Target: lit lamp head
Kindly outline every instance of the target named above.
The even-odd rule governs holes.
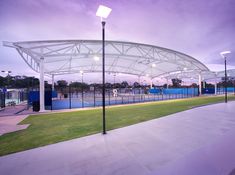
[[[96,16],[101,17],[101,21],[103,21],[103,19],[108,17],[112,10],[111,8],[101,5],[100,4],[97,10],[96,15]]]
[[[93,58],[95,61],[99,61],[99,57],[98,56],[94,56]]]
[[[221,58],[226,58],[226,54],[227,55],[231,53],[231,51],[224,51],[219,54],[223,57]]]
[[[83,72],[81,69],[80,74],[83,75],[84,71]]]
[[[155,67],[156,67],[156,64],[154,63],[150,66]]]

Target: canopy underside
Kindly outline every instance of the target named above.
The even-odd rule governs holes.
[[[176,51],[165,48],[149,45],[129,42],[109,41],[105,41],[105,63],[106,73],[121,73],[142,76],[148,76],[153,78],[168,74],[172,72],[182,71],[201,72],[209,70],[204,64],[192,57]],[[40,60],[44,58],[44,70],[45,74],[54,75],[58,75],[72,73],[77,73],[81,71],[85,73],[98,72],[102,72],[102,42],[98,40],[60,40],[56,41],[40,41],[18,42],[9,43],[8,41],[3,44],[6,46],[15,48],[30,67],[38,73],[40,70]]]

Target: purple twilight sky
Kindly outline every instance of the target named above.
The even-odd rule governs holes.
[[[4,0],[0,0],[0,41],[17,41],[40,40],[71,39],[101,39],[101,28],[100,19],[95,15],[98,5],[102,4],[112,8],[112,12],[107,21],[106,30],[106,38],[109,40],[119,40],[151,44],[168,48],[182,52],[192,56],[201,61],[213,70],[223,70],[223,61],[218,53],[227,49],[233,51],[228,60],[229,68],[235,68],[235,0],[102,0]],[[26,65],[14,49],[3,47],[1,43],[0,48],[1,70],[12,70],[14,74],[32,74],[33,71]]]

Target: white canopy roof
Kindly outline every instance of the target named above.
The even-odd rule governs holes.
[[[170,73],[164,76],[166,78],[170,79],[177,78],[181,79],[186,78],[194,79],[198,79],[199,73],[197,73],[193,71],[184,71],[180,72],[176,72]],[[212,71],[202,71],[204,72],[200,72],[200,74],[202,78],[202,80],[208,80],[212,79],[221,78],[225,77],[225,72],[223,71],[214,72]],[[235,77],[235,69],[231,69],[227,70],[227,76],[230,77]]]
[[[185,70],[193,72],[197,72],[210,71],[204,64],[192,57],[183,53],[165,48],[151,45],[137,43],[116,41],[105,41],[105,60],[106,72],[111,73],[121,73],[142,76],[148,75],[149,77],[153,78],[173,72],[181,71]],[[102,42],[99,40],[49,40],[47,41],[38,41],[16,42],[4,42],[5,47],[6,46],[15,48],[30,67],[37,72],[39,72],[40,59],[44,57],[44,69],[46,74],[53,75],[58,75],[72,73],[77,73],[81,71],[85,73],[96,72],[102,72]],[[101,58],[97,61],[97,57]]]

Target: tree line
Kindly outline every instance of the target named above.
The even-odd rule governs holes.
[[[11,76],[9,75],[5,77],[0,76],[0,88],[6,87],[7,88],[17,88],[15,89],[23,88],[38,89],[39,87],[39,79],[34,77],[22,76]],[[56,89],[59,89],[69,87],[80,89],[88,89],[91,87],[102,88],[102,84],[96,83],[88,84],[84,82],[69,82],[65,80],[58,80],[54,85]],[[132,83],[134,84],[130,84],[126,81],[124,81],[120,83],[108,83],[108,82],[105,84],[106,88],[143,88],[150,87],[150,85],[145,84],[141,84],[137,82]],[[173,82],[168,87],[176,88],[185,87],[197,87],[197,83],[192,83],[192,84],[188,86],[182,85],[182,80],[178,78],[170,80]],[[228,79],[227,84],[228,87],[232,87],[235,86],[235,82],[234,79]],[[217,83],[218,87],[223,87],[225,86],[225,82],[223,78],[222,78],[220,82]],[[51,88],[51,84],[49,84],[46,80],[45,82],[45,88]],[[206,82],[206,86],[207,88],[214,87],[214,85]],[[158,86],[153,84],[153,87],[161,87],[166,88],[167,84],[161,85],[163,86]]]

